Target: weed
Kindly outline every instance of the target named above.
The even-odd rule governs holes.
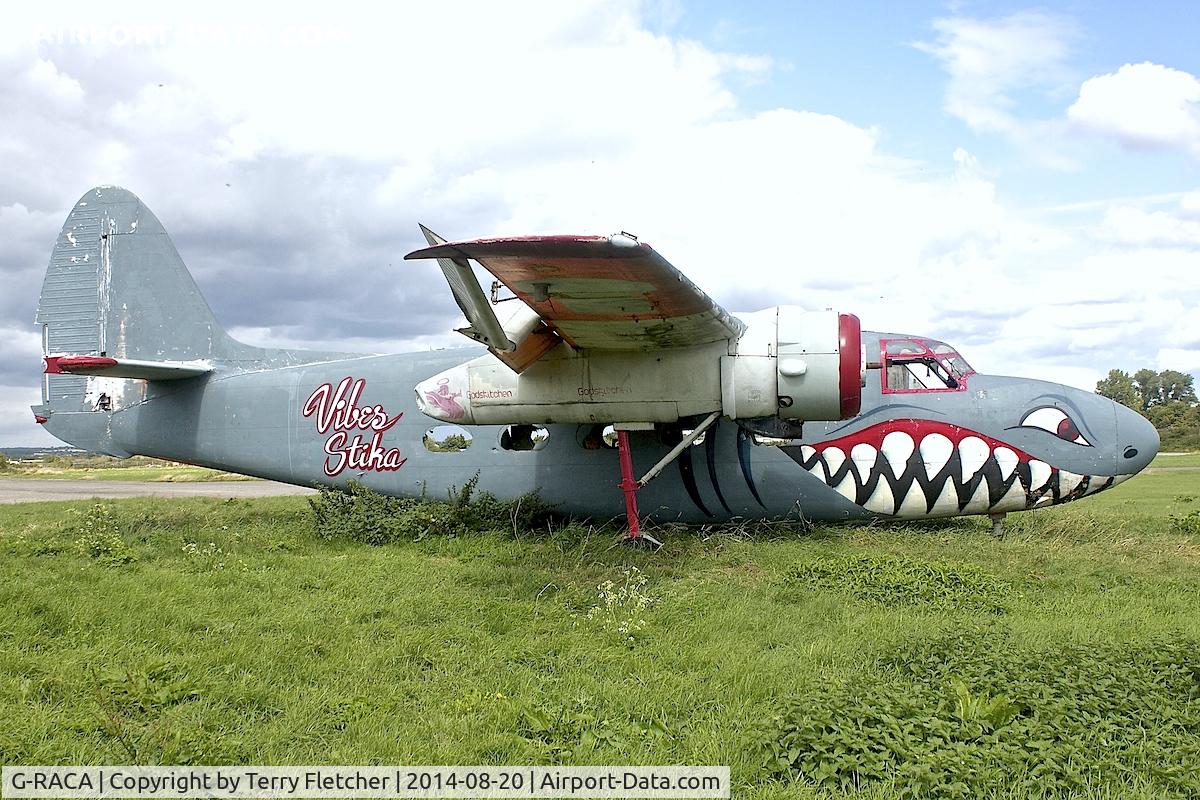
[[[1152,779],[1159,795],[1190,796],[1200,791],[1200,774],[1190,768],[1200,750],[1200,658],[1195,641],[1174,638],[1137,645],[1106,643],[1025,648],[997,629],[984,627],[906,643],[879,661],[876,671],[844,683],[819,683],[781,709],[763,740],[767,770],[779,776],[793,775],[823,787],[845,790],[890,783],[908,797],[968,798],[1002,790],[1056,797],[1087,790],[1094,785],[1117,781],[1132,769]]]
[[[129,549],[121,535],[118,523],[108,506],[104,504],[94,504],[85,512],[73,512],[81,518],[76,528],[77,537],[75,541],[76,548],[80,554],[106,566],[119,566],[137,561],[137,556]]]
[[[596,587],[597,601],[583,616],[583,620],[608,633],[613,634],[628,642],[633,642],[636,634],[647,626],[646,614],[654,604],[654,598],[646,591],[647,577],[635,566],[622,567],[618,580],[607,579]]]
[[[1017,594],[1008,583],[973,565],[871,553],[830,555],[801,562],[787,572],[785,582],[791,586],[837,591],[861,601],[883,606],[920,605],[943,610],[965,609],[1003,613]]]
[[[1200,534],[1200,510],[1194,510],[1182,515],[1169,515],[1170,527],[1176,532],[1187,535],[1195,535]]]
[[[668,726],[660,719],[623,719],[606,714],[592,697],[583,695],[566,704],[560,705],[544,703],[527,704],[521,709],[518,732],[524,738],[539,745],[546,755],[557,761],[571,761],[583,758],[588,753],[602,747],[623,751],[638,743],[661,743],[671,738],[672,734]]]
[[[201,571],[213,571],[232,567],[247,572],[249,568],[244,560],[237,558],[234,553],[223,550],[213,541],[202,545],[193,541],[185,541],[181,549],[186,560],[192,568]]]
[[[176,750],[182,737],[164,724],[164,718],[172,707],[199,699],[201,695],[200,687],[185,670],[165,662],[155,661],[142,668],[131,668],[101,672],[94,668],[90,671],[99,728],[102,733],[113,741],[132,763],[151,763],[162,755],[165,745],[175,739]]]

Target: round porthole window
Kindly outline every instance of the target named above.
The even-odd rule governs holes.
[[[472,434],[463,427],[452,425],[442,425],[427,430],[423,437],[423,443],[427,450],[438,453],[451,452],[460,452],[469,448],[473,440]]]

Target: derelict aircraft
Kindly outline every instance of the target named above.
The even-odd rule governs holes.
[[[798,516],[817,521],[989,514],[998,526],[1003,514],[1073,501],[1116,486],[1144,468],[1158,452],[1158,433],[1144,417],[1105,397],[1054,383],[976,373],[951,345],[926,337],[862,331],[855,315],[782,306],[746,314],[726,312],[649,246],[630,236],[540,236],[447,242],[422,226],[429,245],[406,259],[436,259],[466,320],[470,347],[396,355],[364,355],[255,347],[233,340],[217,322],[159,221],[134,194],[118,187],[89,190],[72,208],[52,252],[37,312],[45,359],[42,402],[32,411],[51,434],[77,447],[121,457],[142,454],[296,484],[338,486],[354,480],[387,495],[440,497],[479,474],[479,488],[509,499],[534,490],[564,513],[606,519],[627,513],[630,540],[641,539],[639,520],[699,522]],[[471,259],[495,276],[491,298],[477,281]]]

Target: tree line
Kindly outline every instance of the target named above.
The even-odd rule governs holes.
[[[1114,400],[1142,414],[1159,430],[1162,451],[1200,449],[1200,408],[1194,386],[1194,377],[1190,374],[1172,370],[1156,371],[1149,369],[1141,369],[1131,375],[1123,370],[1113,369],[1096,386],[1096,393]]]

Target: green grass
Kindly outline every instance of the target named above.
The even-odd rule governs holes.
[[[1176,467],[1177,468],[1200,468],[1200,453],[1168,453],[1157,456],[1150,466],[1151,469]]]
[[[37,459],[0,461],[0,478],[60,479],[144,482],[182,482],[244,480],[254,480],[254,478],[207,468],[140,456],[122,459],[99,455],[86,454],[75,456],[48,456]]]
[[[767,765],[773,742],[836,699],[837,719],[865,719],[864,704],[899,702],[919,725],[983,726],[963,747],[978,756],[990,723],[1033,725],[1034,711],[1009,723],[1006,708],[1075,707],[1097,688],[1071,682],[1115,674],[1117,702],[1142,703],[1137,711],[1089,711],[1079,730],[1129,734],[1131,725],[1167,724],[1175,737],[1162,744],[1166,771],[1135,761],[1118,771],[1083,770],[1082,796],[1197,796],[1194,768],[1200,755],[1200,671],[1196,697],[1179,696],[1148,658],[1165,642],[1189,659],[1200,630],[1200,469],[1154,471],[1081,503],[1008,517],[1009,536],[997,542],[981,518],[925,526],[761,527],[749,538],[741,529],[666,530],[667,546],[658,554],[611,547],[613,532],[574,525],[549,532],[492,531],[375,546],[317,539],[304,498],[147,500],[13,505],[0,513],[0,763],[730,764],[736,797],[841,796],[841,789],[817,788],[809,775]],[[1037,781],[1006,774],[967,795],[1024,796]],[[895,797],[919,784],[871,782],[856,798]],[[956,705],[931,706],[952,681],[963,682]],[[1080,652],[1093,660],[1075,674]]]

